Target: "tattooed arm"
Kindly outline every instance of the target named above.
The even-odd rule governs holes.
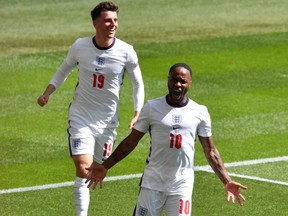
[[[101,164],[100,165],[95,162],[94,161],[91,167],[87,169],[89,171],[86,182],[87,184],[89,181],[88,188],[94,183],[94,186],[92,186],[93,191],[95,189],[98,183],[100,183],[100,188],[102,188],[102,183],[109,169],[113,167],[116,164],[123,159],[133,151],[142,137],[143,137],[145,133],[143,133],[134,129],[132,129],[131,133],[122,141],[108,159],[106,160]]]
[[[224,164],[221,157],[219,152],[216,147],[213,140],[213,137],[200,137],[199,135],[199,139],[202,145],[206,159],[207,159],[209,164],[219,178],[225,186],[225,188],[227,196],[227,202],[231,199],[233,203],[235,202],[235,198],[237,199],[238,203],[242,206],[245,199],[243,195],[239,193],[239,188],[246,189],[247,189],[247,187],[240,184],[240,183],[232,181],[229,175],[224,166]]]
[[[213,137],[200,137],[199,135],[199,139],[202,145],[204,152],[206,158],[209,164],[214,171],[215,173],[223,183],[224,185],[231,181],[231,179],[228,174],[224,166],[224,164],[220,155],[213,141]]]

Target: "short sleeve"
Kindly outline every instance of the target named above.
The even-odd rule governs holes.
[[[134,126],[135,129],[141,132],[145,133],[149,130],[150,124],[150,120],[149,116],[150,111],[150,107],[148,103],[146,103],[141,110],[140,114]]]
[[[201,106],[201,120],[197,130],[198,135],[204,137],[208,137],[212,136],[211,120],[210,115],[206,106]]]

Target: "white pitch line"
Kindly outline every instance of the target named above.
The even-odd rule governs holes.
[[[288,182],[286,182],[274,180],[264,178],[253,176],[244,175],[240,174],[232,173],[229,172],[229,176],[231,176],[247,179],[259,181],[264,182],[276,184],[287,186],[288,186]],[[207,169],[206,169],[202,167],[201,168],[201,169],[196,170],[198,171],[202,171],[211,173],[215,173],[214,172],[211,168]]]
[[[62,183],[48,184],[44,185],[28,187],[17,188],[9,189],[0,190],[0,194],[7,194],[12,193],[23,192],[39,190],[49,189],[63,187],[70,186],[74,185],[74,182],[64,182]]]
[[[12,193],[23,192],[39,190],[49,189],[62,187],[73,186],[75,182],[71,181],[73,182],[65,182],[61,183],[49,184],[37,186],[27,187],[8,189],[0,190],[0,195],[3,194],[8,194]],[[272,162],[286,161],[288,160],[288,156],[284,156],[282,157],[268,158],[262,159],[250,160],[237,162],[229,163],[225,163],[225,167],[231,167],[240,166],[251,165],[267,163]],[[228,173],[232,176],[249,179],[272,183],[277,184],[284,185],[288,186],[287,182],[276,181],[257,177],[242,175],[232,173]],[[143,175],[141,173],[139,174],[135,174],[119,176],[114,176],[105,178],[104,182],[108,181],[112,181],[128,179],[139,178]],[[195,171],[201,171],[210,172],[212,173],[213,171],[210,166],[206,165],[207,166],[195,166]]]
[[[53,184],[49,184],[37,186],[27,187],[17,188],[0,190],[0,195],[3,194],[15,193],[20,192],[24,192],[31,191],[48,189],[57,188],[63,187],[72,186],[74,185],[74,181],[70,181],[70,182],[57,183]],[[110,181],[114,181],[128,179],[139,178],[143,175],[141,174],[131,174],[129,175],[106,177],[104,181],[106,182]]]
[[[270,183],[277,184],[281,185],[288,186],[288,182],[285,182],[273,180],[262,178],[253,176],[241,175],[242,174],[229,173],[230,176],[238,177],[252,180],[256,180],[258,181]]]
[[[254,165],[266,163],[279,162],[284,161],[288,161],[288,156],[283,156],[281,157],[269,158],[259,159],[251,160],[241,161],[237,162],[225,163],[225,166],[226,168],[231,167],[241,166]],[[208,170],[212,170],[212,168],[208,165],[204,165],[206,166],[195,166],[195,170],[197,171],[199,170],[203,171]]]

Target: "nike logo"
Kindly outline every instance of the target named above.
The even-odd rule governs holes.
[[[181,126],[179,125],[172,125],[173,130],[181,128]]]
[[[99,71],[103,69],[104,68],[95,68],[95,71]]]

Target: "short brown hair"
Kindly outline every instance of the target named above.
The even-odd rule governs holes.
[[[101,13],[101,12],[106,11],[111,11],[119,13],[117,12],[119,12],[118,5],[112,2],[108,2],[108,1],[106,2],[102,2],[97,5],[96,6],[91,12],[91,16],[93,21],[99,17],[100,17]]]

